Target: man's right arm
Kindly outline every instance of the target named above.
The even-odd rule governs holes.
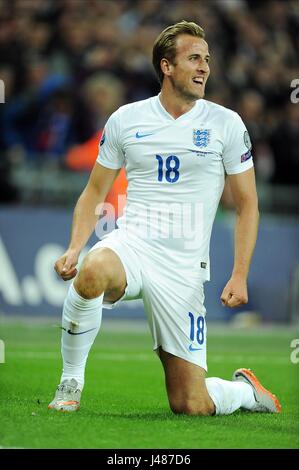
[[[107,168],[96,162],[86,186],[78,200],[74,211],[70,242],[67,251],[55,262],[55,271],[61,276],[63,280],[71,280],[77,273],[76,266],[78,262],[79,255],[82,249],[85,245],[90,237],[94,229],[98,219],[98,215],[96,215],[96,206],[104,202],[109,191],[120,170]]]

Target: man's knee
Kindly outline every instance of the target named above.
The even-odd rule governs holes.
[[[180,399],[172,399],[169,401],[171,410],[176,414],[181,414],[203,416],[208,416],[213,415],[215,410],[213,402],[210,400],[203,400],[189,399],[184,397]]]
[[[111,269],[105,259],[105,249],[103,249],[101,253],[90,252],[84,259],[74,283],[75,288],[79,295],[87,299],[95,298],[101,295],[107,288],[110,282],[111,274]]]

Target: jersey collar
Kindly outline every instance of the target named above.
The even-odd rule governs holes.
[[[195,115],[196,115],[201,112],[203,105],[204,100],[203,99],[197,100],[195,104],[190,110],[179,117],[175,119],[171,114],[169,114],[162,104],[160,100],[160,96],[161,94],[160,92],[157,96],[153,97],[153,103],[155,108],[159,115],[172,121],[177,122],[187,121],[195,117]]]

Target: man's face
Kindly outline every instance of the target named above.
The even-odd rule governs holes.
[[[204,97],[205,85],[210,73],[209,64],[209,57],[208,45],[204,39],[184,34],[177,37],[176,44],[176,56],[173,64],[170,64],[170,73],[168,76],[175,92],[184,99],[188,100],[197,100]]]

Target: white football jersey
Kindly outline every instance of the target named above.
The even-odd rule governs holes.
[[[163,108],[158,95],[145,100],[125,105],[112,114],[105,127],[97,163],[114,170],[125,166],[128,183],[127,200],[123,216],[119,218],[117,223],[120,230],[126,230],[127,240],[132,242],[132,246],[147,253],[152,261],[170,263],[179,269],[199,272],[203,280],[209,279],[209,246],[212,226],[224,185],[225,174],[236,174],[247,170],[253,166],[249,135],[243,122],[237,113],[224,107],[203,99],[198,100],[190,111],[175,119]]]

